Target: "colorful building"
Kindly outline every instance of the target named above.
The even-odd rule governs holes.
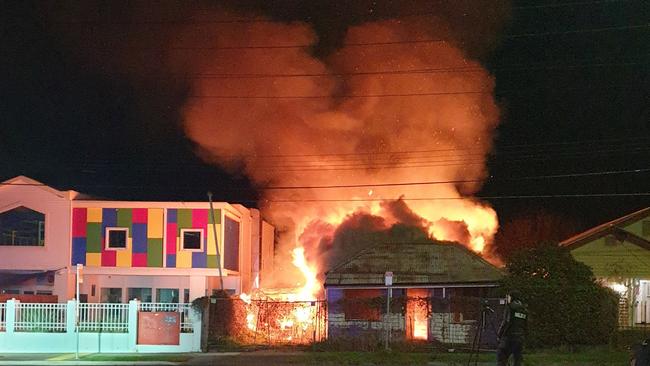
[[[231,293],[248,292],[258,284],[260,273],[272,264],[274,228],[261,218],[258,210],[223,202],[214,202],[212,211],[208,202],[143,202],[96,200],[74,191],[60,191],[23,176],[3,182],[0,188],[0,289],[5,293],[25,295],[50,294],[58,296],[59,301],[65,301],[75,296],[75,269],[77,264],[83,264],[83,281],[80,290],[82,300],[90,302],[126,302],[134,297],[146,302],[189,302],[195,298],[211,294],[221,288],[222,278],[224,289]]]
[[[596,278],[619,293],[620,297],[619,308],[619,325],[623,327],[632,327],[650,324],[650,207],[649,207],[594,227],[584,232],[567,239],[560,244],[568,249],[576,260],[588,265]]]

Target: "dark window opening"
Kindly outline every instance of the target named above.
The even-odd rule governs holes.
[[[198,230],[188,230],[183,232],[183,249],[188,250],[200,250],[202,246],[201,243],[202,235],[202,231]]]
[[[44,246],[45,226],[45,215],[41,213],[22,206],[21,206],[5,212],[0,213],[0,245],[11,246]]]
[[[108,243],[107,247],[111,249],[123,249],[127,247],[127,229],[108,229]]]

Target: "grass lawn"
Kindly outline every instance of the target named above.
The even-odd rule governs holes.
[[[80,357],[80,361],[156,361],[179,362],[184,362],[189,360],[193,357],[185,354],[91,354]]]
[[[451,365],[466,365],[470,354],[464,353],[450,353],[442,352],[420,353],[394,352],[309,352],[304,355],[304,364],[313,365],[426,365],[432,362],[439,362]],[[524,357],[524,365],[529,366],[594,366],[625,365],[629,364],[629,353],[625,351],[614,351],[604,348],[590,348],[575,352],[557,351],[551,350],[526,353]],[[479,362],[496,364],[496,354],[484,353],[479,356]]]

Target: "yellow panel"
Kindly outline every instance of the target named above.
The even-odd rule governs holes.
[[[101,223],[102,221],[102,208],[88,208],[87,211],[87,222],[97,223]]]
[[[91,267],[100,267],[101,265],[101,253],[86,253],[86,266]]]
[[[116,254],[116,266],[119,267],[131,267],[132,263],[132,254],[130,249],[126,249],[128,250],[118,250]]]
[[[147,234],[148,238],[163,238],[163,209],[148,209]]]
[[[221,224],[211,225],[211,224],[207,226],[207,232],[206,234],[208,239],[207,242],[207,255],[217,255],[216,245],[214,237],[214,227],[216,225],[217,241],[220,245],[220,249],[222,249],[221,245],[222,241],[220,236],[221,236]]]
[[[176,255],[176,267],[179,268],[191,268],[192,266],[192,252],[186,251],[178,251]]]

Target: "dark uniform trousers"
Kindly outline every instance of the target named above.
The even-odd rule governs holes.
[[[523,358],[522,351],[523,353],[523,339],[517,337],[507,336],[503,336],[500,341],[498,346],[497,353],[497,362],[498,366],[507,366],[509,356],[513,354],[514,362],[514,366],[521,366]]]

